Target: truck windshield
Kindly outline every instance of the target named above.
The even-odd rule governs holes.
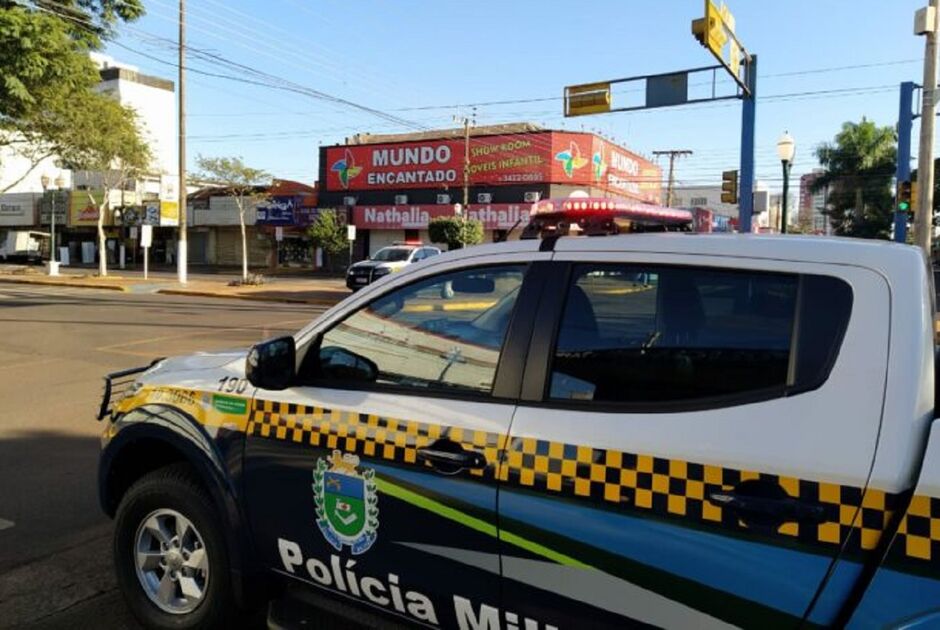
[[[387,262],[397,262],[406,260],[412,250],[408,248],[382,248],[372,258],[373,260]]]

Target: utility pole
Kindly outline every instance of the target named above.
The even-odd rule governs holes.
[[[463,204],[464,208],[467,208],[469,203],[469,173],[470,169],[469,164],[470,119],[465,117],[464,122],[464,158],[463,181]]]
[[[669,165],[666,206],[672,207],[674,184],[674,164],[677,157],[689,156],[694,153],[690,150],[660,150],[651,152],[655,157],[664,156],[669,156]]]
[[[178,187],[179,237],[177,250],[178,280],[182,285],[187,283],[188,260],[187,241],[187,206],[186,159],[185,68],[185,0],[180,0],[179,5],[178,96],[178,162],[179,178]]]
[[[931,252],[933,193],[934,184],[933,151],[936,97],[937,93],[937,35],[940,0],[930,0],[929,7],[918,12],[914,31],[925,35],[925,53],[922,92],[922,108],[918,163],[918,204],[914,222],[915,244],[921,247],[929,259]],[[919,24],[922,15],[924,24]]]
[[[466,211],[469,203],[470,156],[470,132],[471,124],[475,125],[476,109],[474,106],[471,116],[464,116],[462,120],[464,127],[464,155],[463,178],[463,207]],[[462,118],[455,114],[454,121],[460,122]]]

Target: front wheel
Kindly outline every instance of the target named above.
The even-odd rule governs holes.
[[[235,610],[227,553],[219,520],[212,507],[213,501],[199,485],[187,466],[171,466],[146,475],[130,488],[120,503],[115,522],[114,555],[118,584],[131,611],[144,627],[159,630],[228,627]]]

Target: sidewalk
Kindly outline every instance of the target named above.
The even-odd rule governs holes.
[[[105,277],[98,277],[92,270],[63,270],[60,276],[52,277],[45,275],[43,267],[0,265],[0,283],[24,284],[99,289],[138,293],[157,293],[171,295],[222,298],[331,306],[348,296],[349,292],[342,279],[330,278],[276,277],[267,279],[265,284],[260,286],[228,286],[229,282],[237,278],[238,274],[228,274],[209,277],[202,275],[190,278],[186,285],[179,284],[174,276],[166,273],[152,275],[146,280],[138,273],[123,275],[117,270]]]

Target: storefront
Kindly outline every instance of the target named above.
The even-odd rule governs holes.
[[[256,213],[256,224],[261,232],[267,235],[272,249],[271,260],[276,262],[276,268],[304,268],[313,269],[319,267],[317,251],[307,234],[308,228],[317,215],[317,192],[315,188],[298,182],[279,180],[270,189],[268,198],[258,206]]]
[[[41,194],[33,193],[9,193],[0,195],[0,230],[4,231],[10,228],[27,228],[35,226],[36,208],[41,199]]]
[[[565,196],[578,189],[594,197],[606,197],[653,204],[660,204],[662,170],[650,161],[595,134],[545,130],[526,124],[474,128],[468,143],[460,129],[401,136],[355,136],[351,144],[320,147],[320,208],[337,208],[352,220],[357,229],[355,257],[363,257],[389,244],[401,241],[428,241],[428,221],[439,216],[451,216],[459,212],[484,223],[485,241],[518,238],[533,203],[549,197]],[[469,174],[466,184],[468,204],[464,204],[464,166]],[[465,166],[465,152],[470,156]]]

